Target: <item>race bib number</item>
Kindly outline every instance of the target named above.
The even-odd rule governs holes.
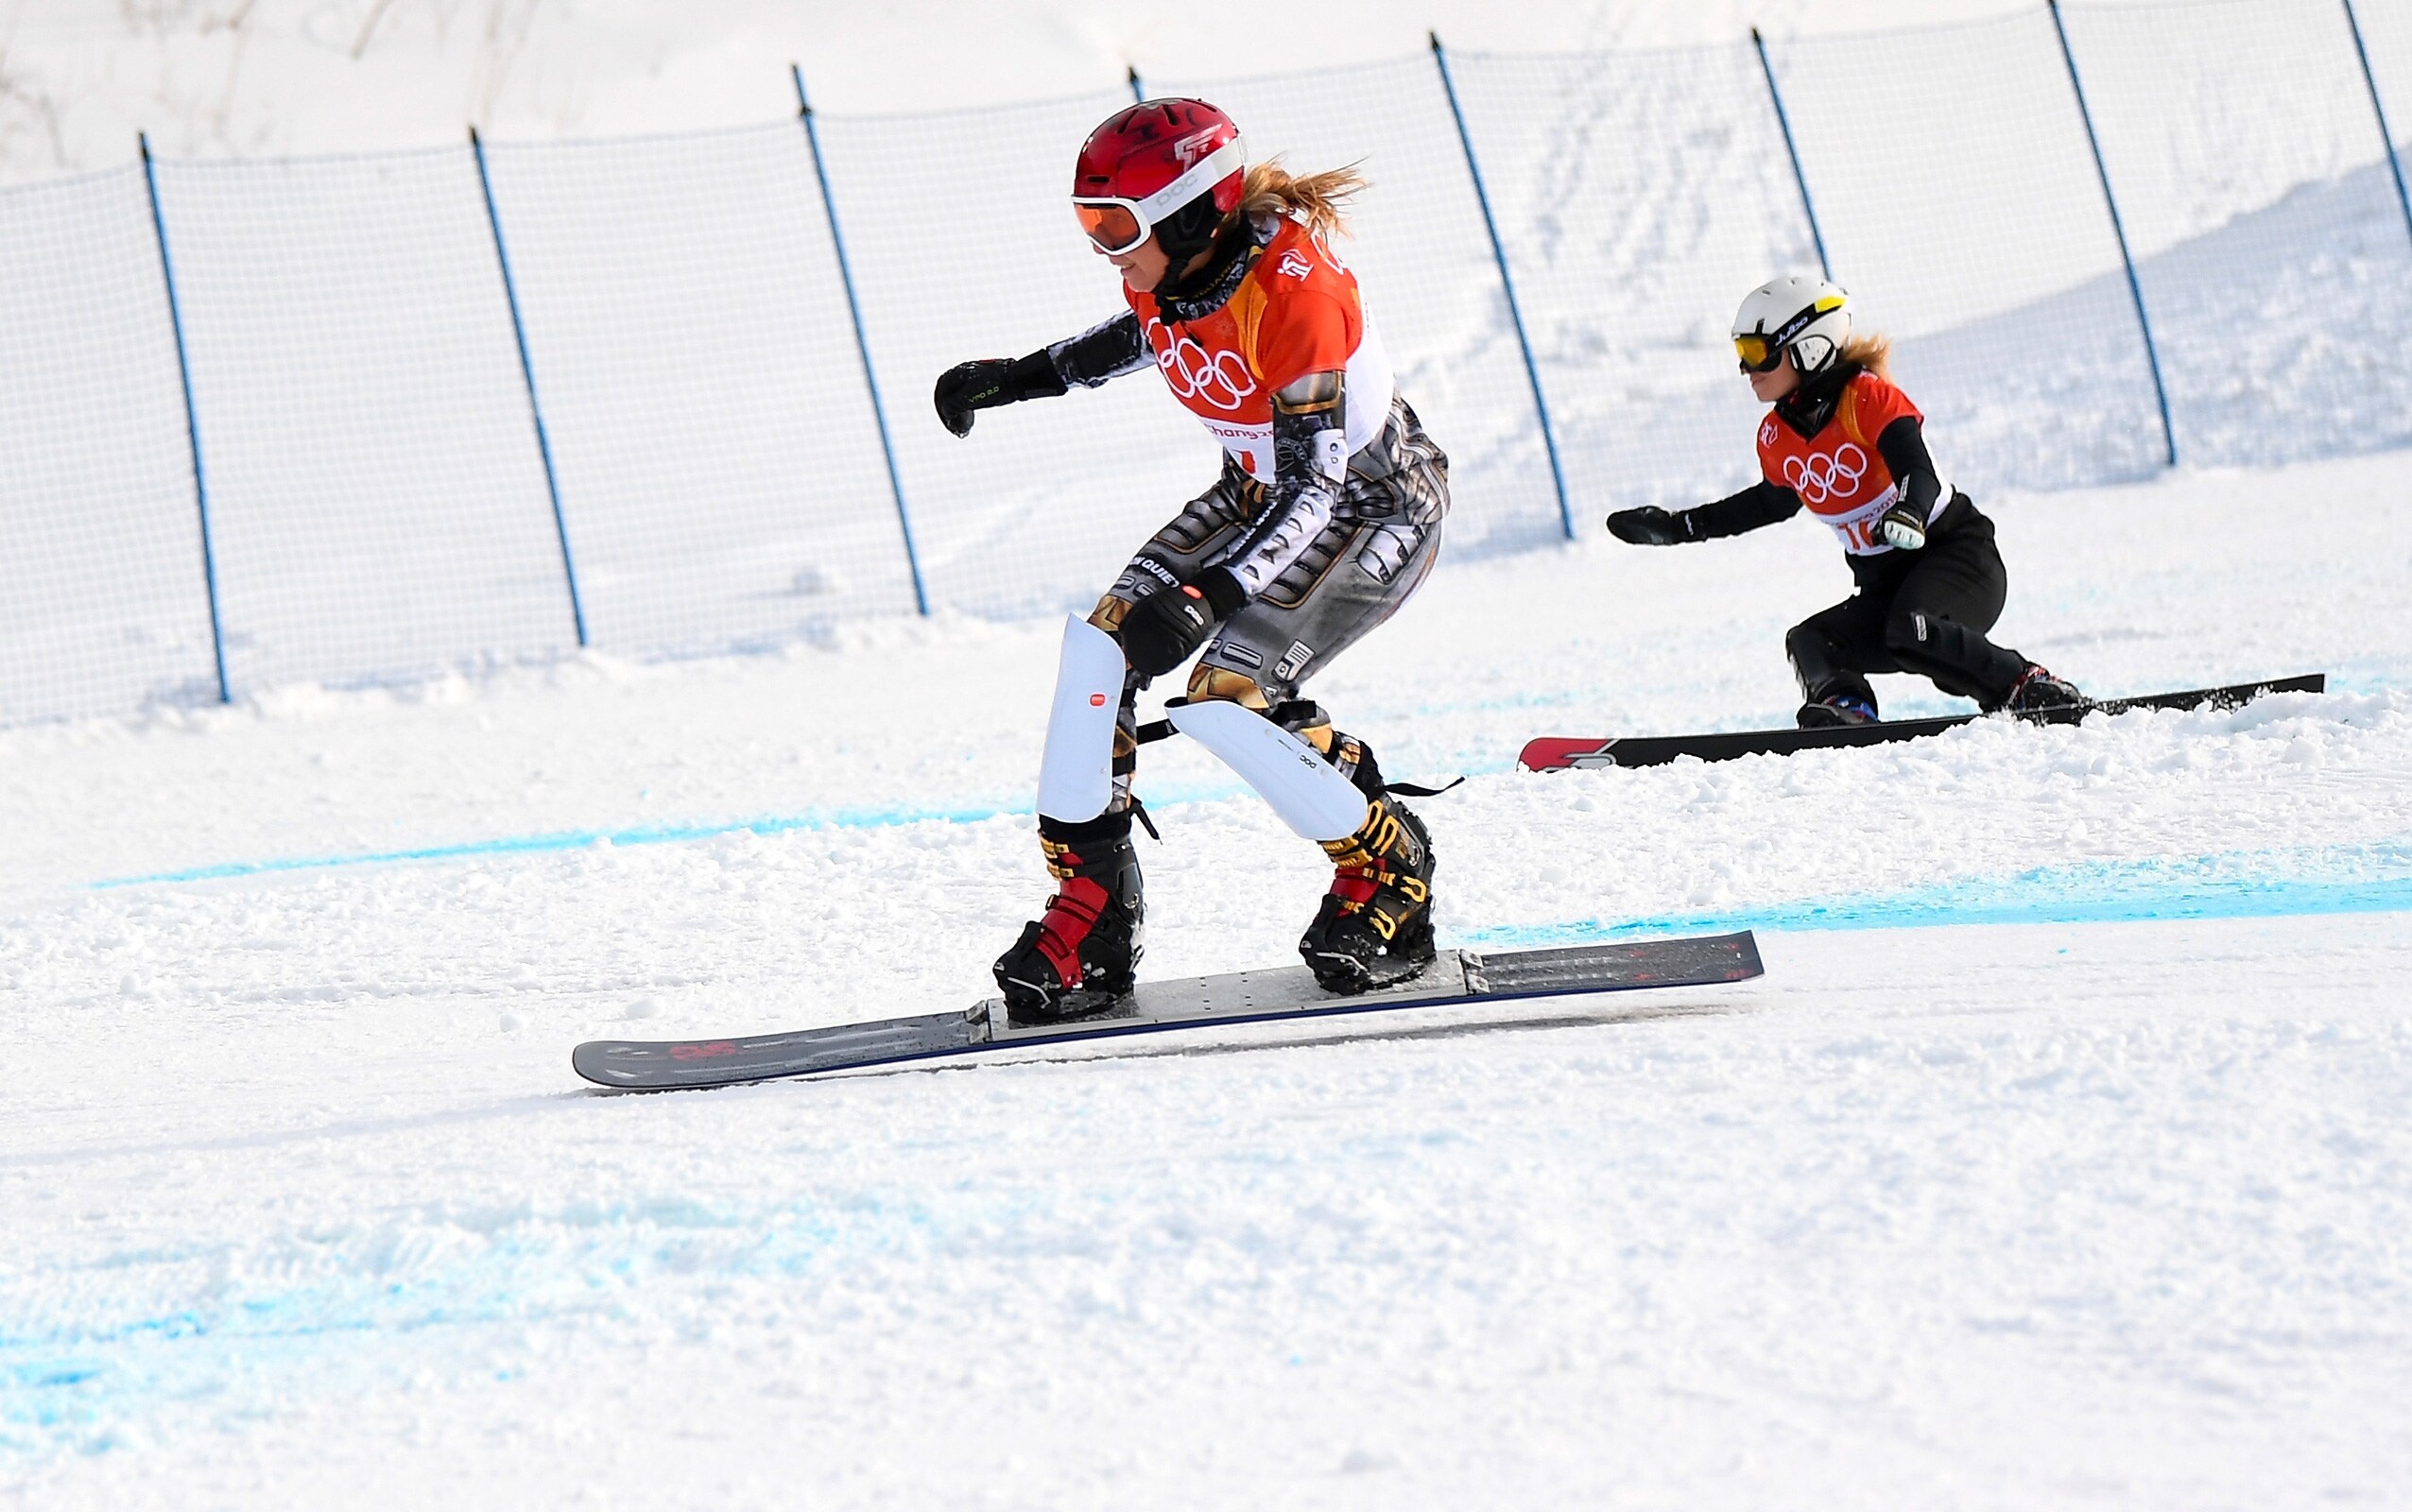
[[[1842,514],[1819,514],[1818,518],[1835,530],[1847,552],[1853,555],[1880,554],[1894,549],[1889,543],[1872,535],[1876,523],[1895,500],[1896,490],[1888,487],[1874,498],[1856,508]]]

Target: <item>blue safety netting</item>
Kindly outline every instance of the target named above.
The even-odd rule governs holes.
[[[555,652],[577,644],[571,595],[493,242],[471,151],[459,149],[332,160],[159,163],[159,194],[183,320],[214,526],[228,671],[236,694],[274,681],[357,681]]]
[[[172,329],[142,169],[138,165],[90,178],[0,192],[0,721],[214,699],[217,696],[199,523]]]
[[[487,147],[496,206],[517,288],[592,644],[619,652],[706,652],[784,639],[837,619],[916,608],[904,541],[804,130],[795,121],[745,130],[634,141]]]
[[[1856,329],[1882,331],[1895,340],[1894,374],[1927,415],[1930,446],[1947,477],[1981,499],[2003,486],[2057,486],[2140,475],[2167,458],[2142,327],[2051,17],[2040,11],[1952,29],[1804,41],[1770,49],[1836,281],[1854,295]]]
[[[938,373],[969,357],[1020,355],[1120,312],[1116,274],[1090,250],[1063,202],[1077,146],[1127,91],[1004,109],[818,120],[829,202],[803,122],[645,141],[489,146],[388,155],[295,162],[158,163],[158,225],[142,167],[0,194],[0,720],[208,702],[251,692],[281,681],[371,681],[600,647],[637,656],[706,652],[787,641],[840,619],[932,608],[999,615],[1086,607],[1139,541],[1216,475],[1219,449],[1146,371],[1096,391],[983,414],[968,439],[946,435],[928,403]],[[1919,32],[1746,44],[1648,52],[1452,58],[1458,117],[1436,55],[1266,78],[1146,80],[1151,92],[1204,94],[1239,118],[1253,151],[1303,170],[1355,162],[1371,180],[1344,243],[1408,396],[1454,462],[1449,558],[1557,539],[1562,524],[1551,435],[1578,531],[1613,507],[1697,503],[1748,480],[1756,414],[1723,336],[1742,293],[1775,273],[1829,264],[1925,412],[1938,460],[1973,493],[2115,480],[2180,462],[2270,462],[2412,443],[2412,225],[2378,121],[2412,144],[2412,7],[2358,0],[2369,79],[2342,0],[2070,6],[2065,56],[2049,10]],[[188,430],[169,288],[178,293],[197,428]],[[2113,228],[2113,200],[2135,258],[2133,289]]]
[[[2412,442],[2412,372],[2400,356],[2412,313],[2412,249],[2342,5],[2294,0],[2215,0],[2212,4],[2068,9],[2064,14],[2160,347],[2182,461],[2261,464]]]
[[[2389,193],[2396,191],[2395,172],[2403,167],[2403,151],[2412,146],[2412,7],[2398,0],[2355,0],[2349,9],[2349,25],[2357,26],[2369,68],[2369,83],[2374,84],[2378,98],[2373,113],[2383,111],[2396,148],[2394,163],[2387,164]],[[2412,237],[2412,213],[2406,213],[2407,235]],[[2405,208],[2399,198],[2399,213]]]
[[[1557,56],[1452,55],[1451,63],[1492,202],[1561,451],[1579,528],[1594,529],[1608,509],[1643,505],[1680,507],[1732,490],[1755,477],[1750,438],[1763,413],[1737,374],[1728,333],[1731,313],[1745,293],[1777,273],[1817,270],[1816,253],[1755,54],[1748,46]]]

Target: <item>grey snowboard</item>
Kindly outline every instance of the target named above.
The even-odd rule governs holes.
[[[1279,1021],[1467,1003],[1735,982],[1764,974],[1753,936],[1748,933],[1500,953],[1446,952],[1412,981],[1353,996],[1329,994],[1300,966],[1143,984],[1120,1011],[1073,1022],[1025,1026],[1009,1023],[1001,999],[987,1000],[964,1010],[760,1036],[677,1041],[591,1041],[576,1047],[572,1064],[580,1076],[607,1088],[645,1090],[711,1087],[1026,1045],[1066,1042],[1220,1024]]]

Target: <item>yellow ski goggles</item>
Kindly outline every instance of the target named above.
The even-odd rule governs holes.
[[[1734,336],[1733,341],[1741,369],[1748,372],[1765,372],[1773,370],[1782,361],[1783,349],[1773,344],[1772,338],[1765,335],[1753,334]]]
[[[1766,372],[1773,370],[1795,339],[1817,319],[1844,306],[1845,300],[1837,295],[1826,295],[1792,316],[1772,332],[1734,333],[1732,338],[1742,370],[1749,372]]]

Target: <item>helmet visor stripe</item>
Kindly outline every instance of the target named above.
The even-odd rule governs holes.
[[[1826,295],[1819,298],[1785,320],[1773,332],[1736,332],[1732,337],[1742,368],[1747,371],[1762,372],[1773,370],[1784,351],[1811,325],[1823,317],[1844,307],[1845,300],[1838,295]]]
[[[1184,171],[1170,183],[1138,202],[1144,219],[1152,224],[1174,212],[1246,164],[1243,140],[1235,137]]]

